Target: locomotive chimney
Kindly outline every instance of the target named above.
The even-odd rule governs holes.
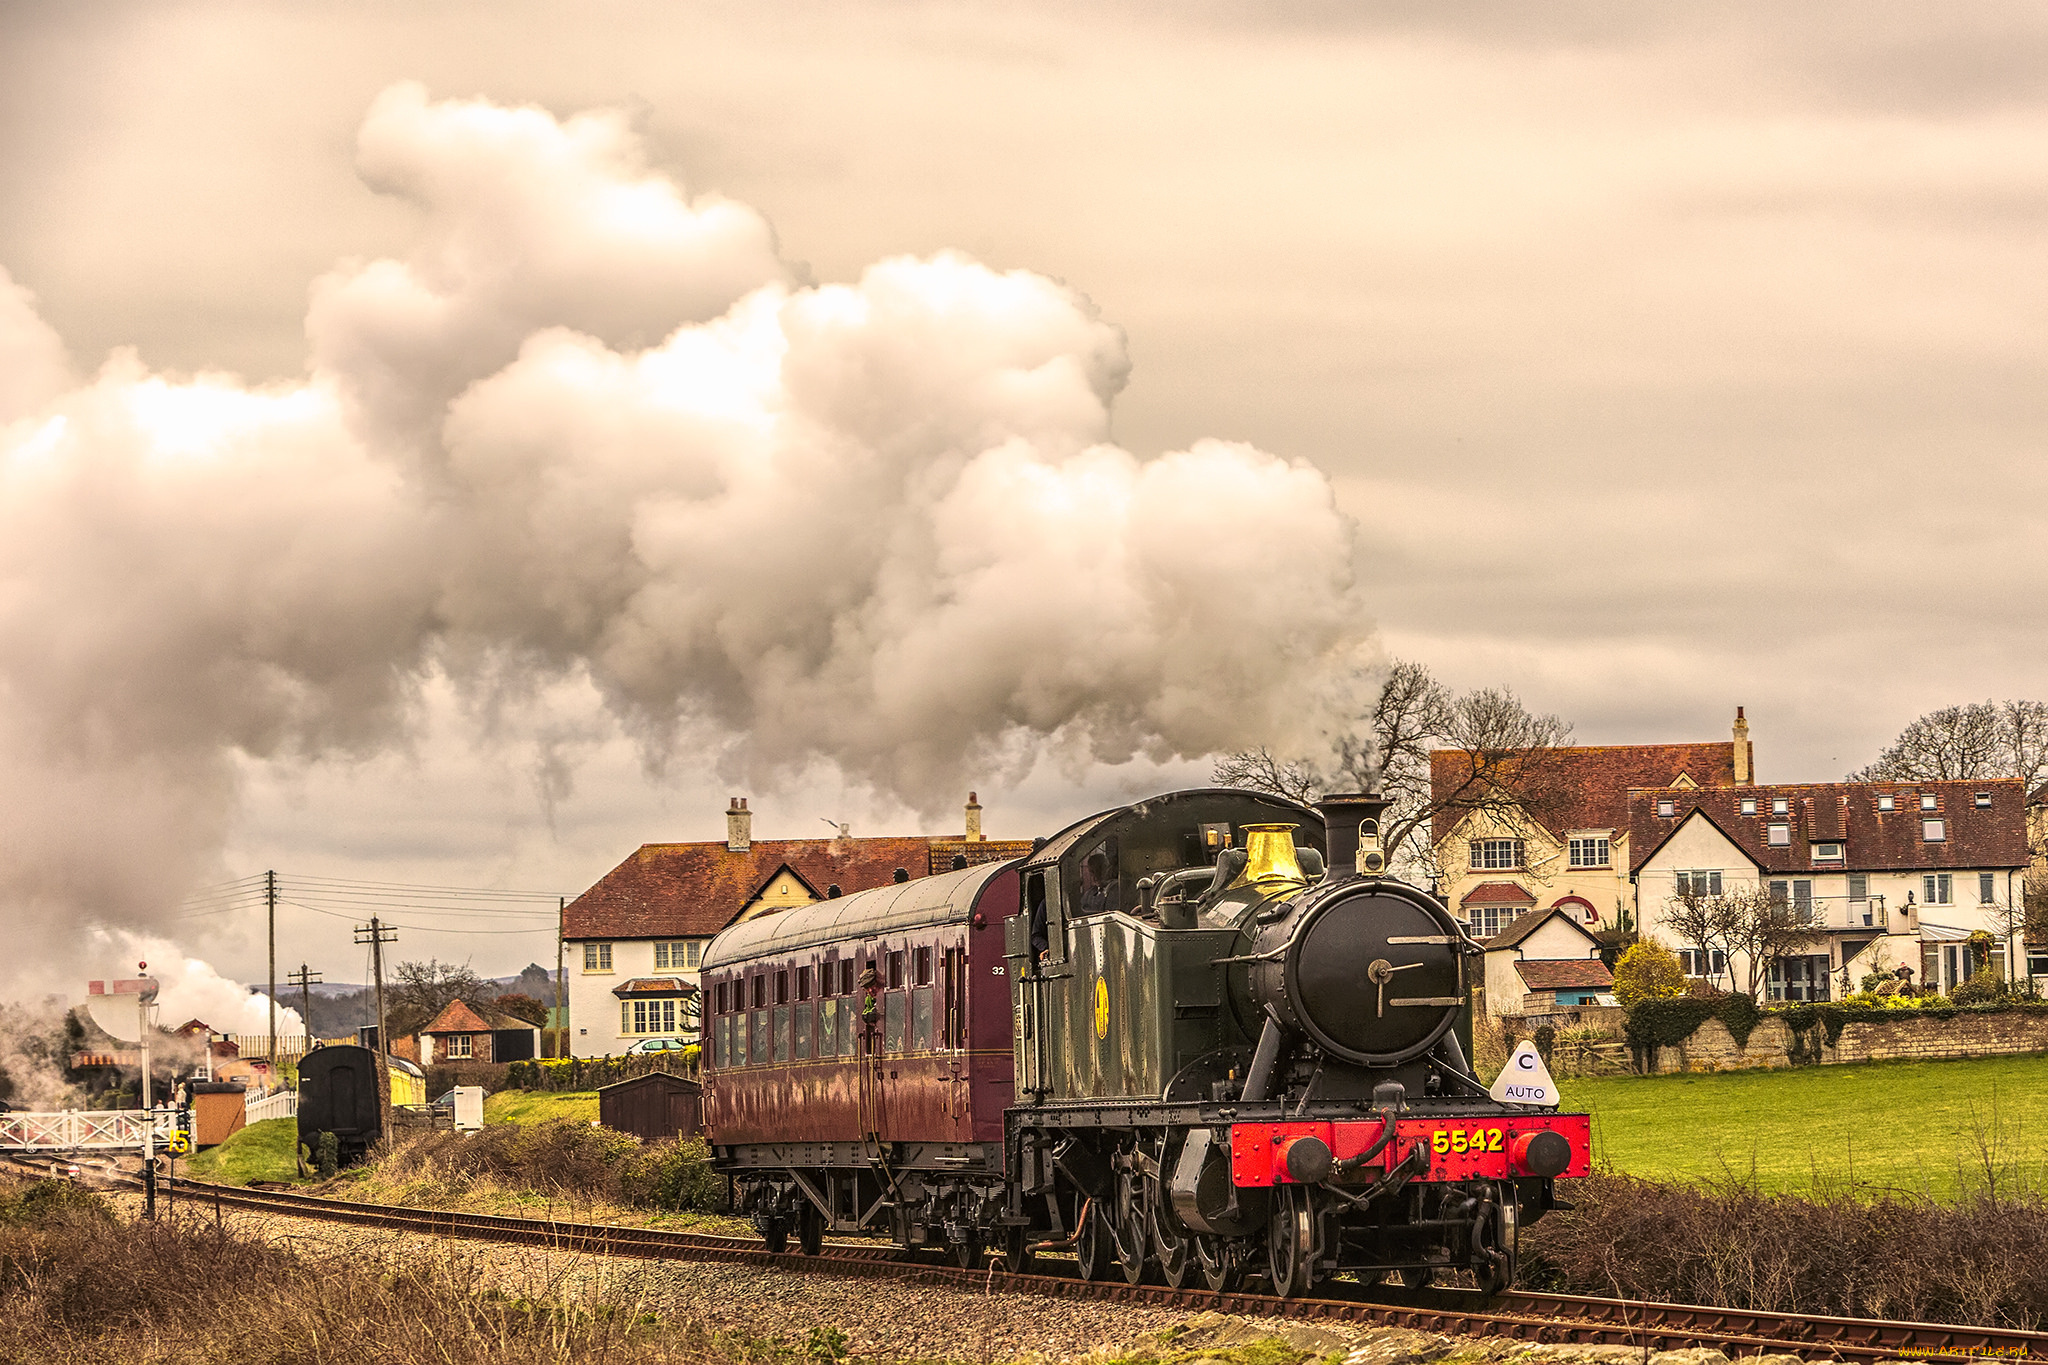
[[[736,796],[732,798],[727,812],[728,834],[727,848],[733,852],[747,852],[751,844],[751,814],[747,807],[747,798]]]
[[[1381,817],[1390,802],[1379,793],[1330,793],[1315,804],[1325,820],[1328,852],[1328,875],[1339,880],[1352,876],[1381,876],[1386,870],[1386,854],[1381,842]]]
[[[983,841],[982,824],[982,807],[978,802],[977,793],[970,791],[964,810],[964,841],[969,842]]]

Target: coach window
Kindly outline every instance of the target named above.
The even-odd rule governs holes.
[[[965,954],[961,948],[950,947],[945,950],[941,975],[943,1007],[942,1022],[942,1046],[951,1049],[959,1049],[965,1046],[964,1012],[965,1008]]]
[[[927,946],[914,949],[912,954],[913,988],[911,995],[911,1051],[928,1051],[932,1048],[934,1031],[933,950]]]
[[[901,950],[886,952],[883,979],[886,988],[883,993],[883,1050],[889,1054],[901,1054],[905,1049],[908,1033],[908,1012],[905,985],[905,953]]]
[[[752,994],[755,1007],[749,1015],[750,1036],[748,1050],[748,1059],[750,1065],[763,1065],[769,1062],[772,1054],[771,1025],[771,1013],[767,1007],[770,981],[766,972],[755,975],[752,982]]]
[[[806,965],[795,970],[795,990],[793,1056],[796,1060],[806,1060],[810,1057],[814,1025],[814,1006],[811,1002],[811,987],[812,969]]]
[[[857,958],[850,956],[840,961],[840,997],[838,1039],[838,1052],[841,1057],[853,1057],[857,1054],[859,1025],[858,972]]]
[[[1040,872],[1031,875],[1026,881],[1026,911],[1029,916],[1032,950],[1048,962],[1059,963],[1066,961],[1064,921],[1061,911],[1057,879]]]
[[[836,995],[838,965],[836,961],[828,960],[822,964],[819,976],[820,986],[817,1007],[817,1042],[816,1055],[821,1059],[832,1057],[837,1053],[837,1032],[840,1003]]]

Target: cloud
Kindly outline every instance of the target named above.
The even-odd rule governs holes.
[[[1320,472],[1240,443],[1206,440],[1146,461],[1110,441],[1112,406],[1130,371],[1123,336],[1068,285],[949,252],[883,260],[847,284],[801,285],[760,215],[652,172],[625,118],[444,100],[402,84],[375,99],[357,142],[363,178],[418,210],[418,240],[405,256],[341,264],[313,288],[306,378],[252,387],[224,374],[160,375],[122,351],[87,384],[61,392],[40,378],[0,454],[0,727],[14,756],[0,893],[46,928],[30,951],[57,956],[65,919],[149,926],[220,848],[242,759],[372,755],[409,745],[422,686],[444,676],[480,700],[586,677],[655,764],[687,759],[768,786],[832,764],[845,781],[930,812],[1053,751],[1071,763],[1170,762],[1253,741],[1312,744],[1335,686],[1372,657],[1369,622],[1352,575],[1353,531]],[[18,300],[4,332],[48,355],[53,340]]]

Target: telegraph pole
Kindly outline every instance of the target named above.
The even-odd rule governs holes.
[[[266,898],[268,921],[269,972],[268,987],[269,1015],[269,1045],[268,1060],[270,1085],[274,1086],[278,1083],[277,1030],[276,908],[277,904],[276,872],[271,870],[266,872]]]
[[[566,897],[558,897],[557,969],[555,976],[556,1057],[561,1057],[566,1054],[567,1022],[563,1000],[565,976],[563,933]]]
[[[374,994],[377,1017],[378,1051],[381,1057],[389,1057],[389,1042],[386,1032],[386,1024],[382,959],[382,944],[396,941],[396,931],[382,926],[380,920],[373,916],[368,926],[356,926],[354,942],[372,946],[374,982]]]
[[[302,1039],[302,1053],[310,1050],[312,1039],[311,1032],[310,985],[322,983],[323,973],[310,971],[303,962],[297,972],[288,975],[288,982],[301,988],[302,996],[302,1025],[304,1032]]]

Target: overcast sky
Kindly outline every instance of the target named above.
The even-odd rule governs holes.
[[[1065,283],[1122,333],[1131,368],[1108,433],[1142,461],[1214,436],[1319,467],[1359,526],[1359,596],[1384,653],[1423,660],[1454,685],[1508,684],[1593,744],[1724,738],[1735,705],[1748,707],[1764,780],[1838,779],[1922,711],[1954,701],[2043,694],[2042,594],[2044,230],[2048,230],[2048,15],[2035,5],[1164,5],[140,4],[11,4],[0,28],[0,262],[88,376],[121,346],[154,371],[230,370],[251,386],[306,374],[308,287],[343,260],[405,256],[420,210],[364,185],[355,138],[379,92],[415,80],[434,98],[628,112],[658,171],[759,212],[796,284],[855,282],[873,261],[949,250]],[[429,684],[405,745],[341,763],[238,759],[244,791],[217,868],[577,892],[642,841],[715,837],[729,784],[685,753],[654,777],[588,688],[565,687],[489,718]],[[1044,763],[1014,791],[983,782],[991,834],[1040,834],[1126,791],[1201,775],[1192,768]],[[874,834],[947,824],[818,770],[753,798],[761,837],[812,836],[827,815]],[[505,971],[553,951],[549,935],[415,936],[403,945]],[[350,978],[347,925],[301,917],[284,952]],[[229,927],[194,947],[247,974],[261,944]]]

